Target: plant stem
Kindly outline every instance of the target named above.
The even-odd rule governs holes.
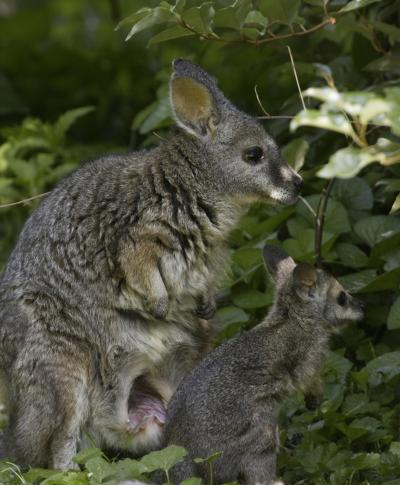
[[[259,39],[254,39],[256,40],[246,38],[234,39],[225,39],[213,34],[206,32],[200,32],[195,29],[180,17],[177,22],[183,27],[195,34],[198,35],[204,39],[233,44],[245,43],[258,46],[263,44],[281,40],[285,40],[294,37],[298,37],[307,35],[319,30],[328,25],[332,25],[336,23],[336,19],[330,16],[320,23],[308,29],[297,31],[293,31],[287,34],[273,35]]]
[[[315,247],[316,263],[317,267],[322,268],[322,246],[323,230],[324,226],[327,207],[331,191],[332,191],[335,181],[335,179],[331,179],[328,184],[326,188],[323,192],[321,196],[320,202],[317,211],[316,225],[315,234]]]

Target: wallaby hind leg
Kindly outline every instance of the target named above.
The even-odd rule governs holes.
[[[245,485],[278,485],[280,482],[276,478],[276,453],[267,451],[266,452],[249,456],[246,459],[242,466],[242,473],[244,480],[241,482]]]
[[[40,467],[49,467],[60,469],[77,468],[72,459],[77,451],[77,444],[81,425],[86,416],[84,393],[84,386],[82,380],[77,378],[77,367],[72,374],[68,372],[72,362],[67,363],[53,355],[54,360],[52,365],[48,362],[29,361],[19,365],[11,375],[11,410],[9,426],[5,437],[8,449],[8,455],[24,468],[29,466]],[[53,366],[56,361],[58,366]]]
[[[173,483],[179,483],[184,480],[191,477],[199,476],[194,463],[191,458],[187,457],[183,461],[176,464],[172,469],[170,474],[170,478]],[[164,483],[160,479],[157,483]]]

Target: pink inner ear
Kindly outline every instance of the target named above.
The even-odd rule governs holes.
[[[294,278],[301,284],[305,286],[311,287],[315,285],[317,280],[317,271],[312,265],[305,263],[299,263],[294,270]]]
[[[166,417],[166,409],[163,403],[160,399],[148,392],[137,390],[130,399],[128,414],[130,428],[134,431],[138,431],[145,428],[147,423],[150,421],[154,422],[155,421],[162,425],[165,423]]]

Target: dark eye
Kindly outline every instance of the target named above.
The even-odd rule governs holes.
[[[242,157],[245,162],[252,164],[256,164],[260,162],[264,157],[264,153],[262,148],[258,146],[254,146],[245,149],[242,154]]]
[[[338,296],[337,299],[337,301],[338,305],[342,306],[342,307],[346,305],[347,301],[347,296],[345,292],[343,291],[341,291]]]

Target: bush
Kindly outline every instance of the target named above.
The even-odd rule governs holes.
[[[135,2],[136,13],[129,2],[112,2],[114,17],[123,17],[117,33],[109,33],[115,23],[105,15],[108,2],[85,2],[67,8],[60,2],[41,2],[40,9],[22,1],[19,9],[2,20],[12,43],[11,26],[26,25],[28,12],[46,14],[35,27],[29,24],[31,38],[40,39],[39,28],[47,29],[51,48],[40,62],[45,75],[54,71],[54,63],[72,63],[69,69],[89,82],[83,87],[41,75],[40,92],[51,92],[54,82],[63,99],[48,99],[43,108],[33,103],[31,89],[24,81],[25,72],[34,72],[31,60],[17,70],[11,59],[0,61],[0,74],[7,80],[9,107],[2,126],[9,124],[10,116],[21,123],[14,129],[4,128],[0,156],[0,203],[8,203],[46,191],[83,156],[123,144],[137,147],[153,145],[171,123],[167,89],[170,62],[175,56],[191,57],[217,76],[224,92],[239,106],[262,116],[267,130],[277,138],[287,159],[305,178],[304,199],[294,207],[253,206],[231,237],[231,270],[219,295],[220,341],[259,322],[271,302],[272,288],[265,280],[260,250],[266,241],[279,242],[296,260],[314,263],[320,259],[344,285],[366,303],[366,317],[361,324],[349,328],[335,338],[332,352],[323,374],[324,386],[321,403],[313,403],[299,392],[289,398],[282,409],[280,474],[287,483],[328,484],[399,484],[400,468],[400,296],[400,216],[400,121],[399,57],[400,37],[398,0],[332,0],[284,0],[191,2]],[[96,449],[80,454],[84,471],[54,475],[52,471],[33,471],[22,477],[12,465],[3,465],[0,481],[31,482],[46,479],[46,483],[110,483],[147,472],[133,459],[110,464]],[[33,205],[1,209],[3,263],[20,226]],[[93,59],[109,62],[118,74],[99,96],[96,76],[85,71],[93,68]],[[51,119],[78,105],[94,105],[94,112],[76,123],[68,143],[64,135],[70,123],[88,111],[84,109],[68,112],[52,124],[22,118],[26,112]],[[134,51],[147,66],[128,75],[120,65]],[[114,130],[105,147],[102,141],[107,124],[122,126],[123,137]],[[324,218],[323,234],[316,224],[316,216]],[[137,113],[124,109],[124,103],[136,105]],[[85,23],[95,18],[95,34]],[[94,115],[97,134],[87,120]],[[62,19],[57,28],[50,25],[57,16]],[[86,55],[90,59],[86,67],[81,61]],[[115,62],[110,52],[117,53]]]

